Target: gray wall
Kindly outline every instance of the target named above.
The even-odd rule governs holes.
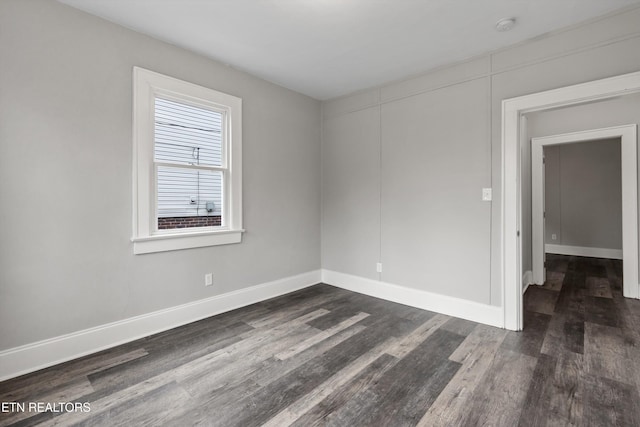
[[[322,163],[331,166],[330,170],[325,170],[322,176],[323,200],[323,221],[327,226],[342,232],[325,235],[322,250],[322,264],[334,266],[339,271],[348,271],[358,276],[378,279],[375,267],[371,269],[371,259],[375,263],[380,253],[379,231],[380,227],[380,180],[379,176],[380,158],[380,128],[376,125],[379,114],[379,108],[371,108],[336,117],[325,122],[323,132]],[[331,248],[341,248],[337,252]]]
[[[622,194],[621,171],[621,144],[619,139],[615,139],[566,144],[545,147],[545,242],[551,244],[597,248],[622,249]],[[551,238],[554,233],[556,239]]]
[[[640,70],[640,30],[640,8],[614,14],[525,43],[419,76],[323,103],[323,176],[342,173],[341,184],[324,181],[322,238],[323,268],[375,279],[375,263],[382,260],[384,272],[377,277],[383,281],[493,305],[501,305],[500,259],[501,255],[501,101],[509,98]],[[333,199],[339,185],[358,187],[366,180],[368,186],[381,182],[380,196],[350,201]],[[335,221],[336,217],[346,216],[353,208],[365,215],[360,218],[358,234],[350,237],[348,245],[344,245],[345,223]],[[481,202],[482,187],[493,187],[493,203]],[[594,122],[592,116],[576,117],[578,113],[569,111],[570,121]],[[635,100],[625,105],[626,111],[638,111],[640,104]],[[343,262],[350,253],[358,253],[357,263]],[[344,118],[363,114],[356,123]],[[372,133],[365,135],[361,129],[369,129]],[[370,153],[380,152],[378,159]],[[353,152],[356,146],[362,153]]]
[[[0,5],[0,229],[0,350],[9,348],[320,268],[320,103],[179,48],[136,33],[52,1],[1,0]],[[243,99],[244,224],[247,230],[240,244],[134,256],[131,243],[132,141],[132,69],[135,65],[238,96]],[[204,273],[214,273],[214,287],[204,287]]]
[[[486,140],[489,114],[485,96],[488,79],[477,79],[457,85],[383,104],[382,109],[382,225],[381,238],[384,281],[407,286],[413,286],[436,293],[455,296],[463,295],[468,299],[489,303],[483,288],[467,285],[489,275],[489,252],[484,250],[490,243],[490,204],[482,201],[480,187],[490,187],[488,144]],[[460,268],[460,260],[465,260],[465,268]]]

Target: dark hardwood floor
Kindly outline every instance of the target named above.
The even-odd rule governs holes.
[[[541,426],[545,425],[640,426],[640,301],[621,298],[621,262],[575,257],[549,256],[548,282],[543,286],[530,286],[525,295],[525,331],[516,333],[399,305],[324,285],[317,286],[214,317],[28,375],[0,383],[0,402],[89,402],[90,412],[26,412],[0,413],[0,425],[192,426],[324,426]]]

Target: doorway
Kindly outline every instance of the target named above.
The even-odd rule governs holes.
[[[622,249],[623,271],[623,296],[630,298],[638,298],[638,223],[636,125],[626,125],[536,138],[532,138],[532,245],[533,279],[534,283],[543,284],[546,278],[545,267],[545,193],[544,184],[545,174],[544,147],[554,147],[591,141],[606,140],[614,142],[620,141],[622,194]],[[584,253],[575,253],[572,255],[598,255],[586,252]],[[574,251],[581,246],[573,245]]]
[[[503,100],[502,105],[502,155],[501,198],[502,202],[501,223],[501,258],[500,279],[502,286],[503,325],[507,330],[522,330],[523,324],[522,267],[522,243],[521,234],[522,220],[521,199],[522,195],[521,170],[521,149],[523,138],[527,136],[525,114],[530,112],[545,111],[566,106],[584,104],[600,100],[610,99],[640,92],[640,71],[623,75]]]

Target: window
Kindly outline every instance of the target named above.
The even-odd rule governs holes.
[[[133,231],[134,253],[139,254],[241,242],[242,231],[241,176],[241,99],[233,96],[136,67],[134,67],[133,179]]]

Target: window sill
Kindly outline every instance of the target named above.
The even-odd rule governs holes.
[[[207,231],[184,233],[174,234],[156,235],[145,237],[138,237],[132,238],[134,254],[141,254],[179,250],[193,248],[239,243],[241,242],[243,230],[225,230],[223,231]]]

